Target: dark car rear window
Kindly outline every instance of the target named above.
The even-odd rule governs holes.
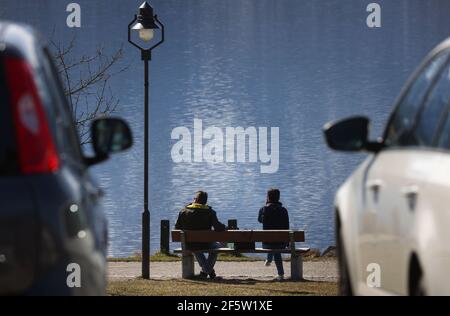
[[[11,108],[9,101],[8,89],[5,74],[5,68],[3,58],[0,54],[0,176],[15,175],[18,170],[18,165],[15,146],[15,136],[12,119]]]

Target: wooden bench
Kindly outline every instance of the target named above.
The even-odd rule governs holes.
[[[305,242],[305,236],[304,231],[276,230],[230,230],[222,232],[208,231],[190,231],[172,230],[172,242],[181,242],[181,248],[173,252],[182,254],[182,278],[192,278],[194,275],[194,258],[193,254],[199,252],[208,253],[229,253],[233,254],[242,253],[287,253],[291,254],[291,278],[294,280],[303,280],[303,270],[302,253],[307,252],[310,248],[296,248],[295,242]],[[212,242],[231,243],[253,243],[257,242],[276,243],[289,243],[290,247],[283,249],[266,249],[262,248],[246,249],[221,248],[213,249],[190,250],[186,248],[186,243],[214,243]]]

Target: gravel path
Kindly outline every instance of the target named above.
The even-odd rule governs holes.
[[[276,274],[276,270],[275,266],[265,267],[263,261],[249,262],[230,262],[218,261],[215,267],[216,273],[226,279],[246,279],[269,280],[273,279]],[[304,262],[304,278],[317,281],[327,281],[336,282],[338,277],[336,260],[332,259],[317,261],[310,261]],[[140,262],[110,262],[108,268],[110,281],[124,280],[136,278],[141,275],[141,266]],[[166,279],[181,278],[181,262],[152,262],[150,270],[152,279]],[[290,262],[284,262],[285,273],[287,277],[290,275]],[[200,271],[197,262],[195,272],[197,273]]]

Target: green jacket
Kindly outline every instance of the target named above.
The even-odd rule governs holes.
[[[219,221],[216,213],[210,206],[194,203],[192,203],[181,210],[178,217],[175,227],[175,229],[184,230],[212,230],[213,227],[215,231],[222,231],[226,230],[226,226]],[[185,246],[190,249],[199,249],[208,248],[211,246],[207,243],[190,243]]]

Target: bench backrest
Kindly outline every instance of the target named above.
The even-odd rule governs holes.
[[[184,231],[185,235],[185,241],[188,242],[261,242],[290,242],[291,232],[293,233],[294,241],[297,242],[305,242],[305,235],[304,231],[276,230],[230,230],[222,232],[208,231]],[[172,230],[172,242],[181,242],[181,230]]]

